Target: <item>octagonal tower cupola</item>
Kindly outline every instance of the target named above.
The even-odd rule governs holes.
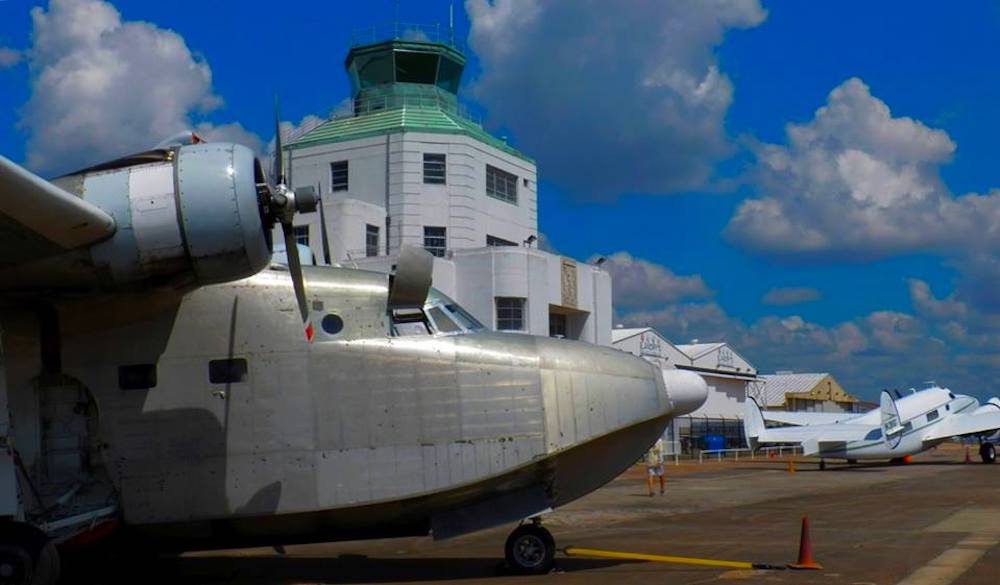
[[[391,40],[353,46],[346,57],[345,67],[349,75],[355,114],[359,114],[411,105],[430,107],[436,106],[453,112],[458,107],[457,92],[466,60],[462,52],[449,43],[428,41],[418,37],[413,40],[395,38]]]

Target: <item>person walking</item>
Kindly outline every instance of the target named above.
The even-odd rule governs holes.
[[[659,483],[660,495],[664,495],[665,489],[665,483],[663,457],[663,448],[664,444],[661,437],[653,445],[645,455],[645,461],[647,473],[646,481],[648,490],[648,494],[650,497],[654,496],[654,477],[659,477]]]

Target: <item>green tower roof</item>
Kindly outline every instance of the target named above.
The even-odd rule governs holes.
[[[457,100],[457,92],[465,61],[464,55],[453,46],[440,42],[396,39],[352,47],[345,60],[345,68],[350,76],[352,95],[351,113],[341,116],[335,116],[289,142],[287,148],[294,149],[393,133],[418,132],[465,135],[529,162],[534,163],[532,159],[485,131],[482,126],[464,113]]]

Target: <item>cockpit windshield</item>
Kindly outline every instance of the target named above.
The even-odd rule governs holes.
[[[391,336],[448,335],[464,334],[484,329],[483,325],[473,316],[461,307],[453,300],[439,291],[432,288],[429,292],[423,309],[404,309],[392,311],[392,321]]]

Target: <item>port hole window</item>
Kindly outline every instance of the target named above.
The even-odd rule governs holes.
[[[155,364],[137,364],[120,366],[118,370],[119,386],[121,390],[146,390],[156,387],[157,383],[157,372]]]
[[[241,383],[246,381],[248,377],[248,363],[246,359],[240,358],[230,359],[213,360],[209,362],[209,375],[210,383],[215,384],[222,384]]]

